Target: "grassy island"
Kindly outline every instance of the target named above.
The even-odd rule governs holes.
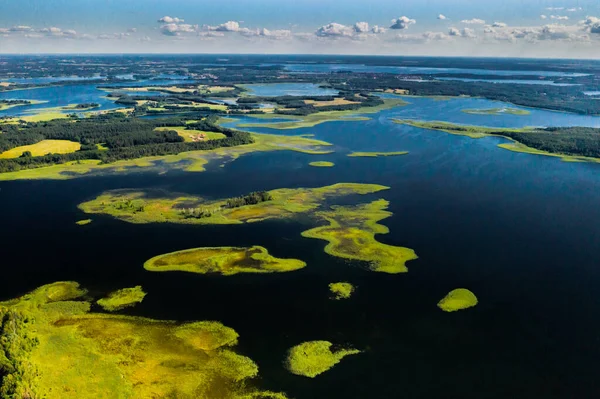
[[[352,284],[345,282],[338,282],[336,283],[330,283],[329,288],[333,295],[334,295],[332,299],[339,300],[345,299],[349,299],[353,293],[355,288]]]
[[[266,248],[258,246],[254,246],[250,248],[221,247],[189,249],[155,257],[147,261],[144,266],[146,270],[159,272],[172,271],[182,271],[203,274],[220,274],[228,276],[240,273],[273,273],[294,271],[305,267],[306,263],[296,259],[282,259],[271,256]]]
[[[214,201],[206,201],[194,196],[139,191],[123,190],[109,191],[92,200],[79,205],[80,209],[89,214],[106,214],[131,223],[147,223],[162,222],[192,224],[235,224],[253,222],[269,219],[288,218],[300,213],[307,213],[317,210],[325,200],[349,195],[374,193],[388,189],[388,187],[371,184],[339,183],[334,185],[316,188],[280,189],[267,191],[269,200],[245,204],[241,206],[232,206],[229,202],[233,199],[225,199]]]
[[[86,225],[91,224],[93,220],[91,219],[83,219],[85,220],[80,220],[76,222],[77,225],[82,226]]]
[[[332,162],[324,161],[316,161],[314,162],[310,162],[309,165],[315,167],[332,167],[336,165]]]
[[[532,114],[530,111],[516,108],[490,108],[488,109],[464,109],[461,111],[468,114],[479,115],[491,115],[495,116],[506,115],[511,115],[524,116]]]
[[[237,332],[215,321],[178,324],[173,322],[134,317],[90,313],[90,302],[81,298],[85,293],[75,282],[60,282],[42,287],[18,299],[0,303],[0,341],[11,345],[0,345],[0,371],[4,377],[0,389],[4,397],[61,399],[66,398],[150,398],[154,397],[201,398],[215,397],[237,399],[263,398],[286,399],[284,394],[258,390],[251,387],[248,380],[257,376],[259,367],[249,358],[238,354],[231,348],[237,344]]]
[[[291,373],[302,376],[313,378],[329,370],[341,361],[344,357],[362,352],[355,349],[340,349],[334,352],[331,348],[333,344],[327,341],[309,341],[295,346],[289,350],[286,362],[286,367]]]
[[[389,233],[389,228],[377,223],[393,215],[386,210],[389,204],[386,200],[379,200],[371,203],[354,206],[334,206],[329,210],[315,213],[317,217],[328,223],[328,225],[318,227],[301,233],[304,237],[324,240],[329,242],[324,251],[333,256],[353,260],[368,262],[372,271],[394,274],[407,272],[406,262],[419,258],[412,249],[383,244],[375,240],[375,235]]]
[[[557,127],[537,128],[533,127],[515,128],[500,128],[453,124],[448,122],[434,121],[394,120],[394,122],[424,129],[441,131],[452,134],[465,136],[476,139],[492,136],[503,137],[513,142],[500,144],[498,147],[512,151],[540,155],[558,157],[567,162],[600,162],[600,129],[584,127]]]
[[[454,290],[449,293],[438,303],[438,307],[442,310],[446,312],[452,312],[465,309],[476,306],[478,302],[478,300],[474,293],[466,289],[460,288]]]
[[[258,123],[244,123],[237,126],[241,128],[252,128],[257,127],[262,128],[283,129],[281,130],[313,127],[324,122],[345,121],[365,121],[371,118],[356,115],[377,113],[383,110],[390,109],[399,106],[404,106],[409,103],[401,99],[384,99],[382,104],[377,106],[361,107],[353,110],[339,111],[327,111],[314,113],[304,116],[290,115],[278,113],[259,115],[248,115],[258,119],[289,119],[289,121],[280,122]]]
[[[132,288],[125,288],[111,293],[105,298],[98,300],[97,303],[105,310],[110,312],[120,310],[129,307],[134,306],[138,303],[142,302],[146,295],[141,286],[137,286]]]
[[[408,152],[406,151],[399,151],[397,152],[353,152],[347,155],[349,157],[380,157],[399,156],[408,154]]]

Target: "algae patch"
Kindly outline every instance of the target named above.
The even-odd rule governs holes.
[[[310,161],[309,166],[318,167],[332,167],[336,165],[332,162],[324,161],[314,161],[316,162],[311,162]]]
[[[460,288],[454,290],[449,293],[438,303],[438,307],[442,310],[446,312],[452,312],[465,309],[476,306],[478,302],[478,300],[474,293],[467,289]]]
[[[98,300],[97,303],[105,310],[110,312],[120,310],[124,308],[134,306],[138,303],[142,302],[146,295],[141,286],[137,286],[130,288],[125,288],[111,293],[105,298]]]
[[[317,212],[316,216],[329,224],[318,227],[301,233],[304,237],[324,240],[329,242],[324,251],[332,256],[368,262],[372,271],[394,274],[407,272],[406,262],[419,258],[412,249],[383,244],[375,240],[375,235],[389,233],[389,229],[378,222],[393,215],[386,210],[390,202],[383,200],[379,200],[371,203],[354,206],[333,206],[330,210]]]
[[[329,283],[329,289],[333,295],[332,299],[339,300],[345,299],[349,299],[355,290],[355,288],[352,284],[345,282],[339,282],[335,283]]]
[[[284,394],[258,390],[252,387],[248,379],[258,376],[258,367],[250,358],[237,354],[232,348],[239,338],[234,330],[218,322],[212,321],[179,324],[174,322],[134,317],[90,313],[90,302],[78,299],[86,293],[75,282],[60,282],[42,287],[18,299],[0,303],[0,319],[4,328],[0,332],[0,342],[10,342],[10,345],[0,345],[0,371],[4,376],[0,390],[5,397],[58,399],[69,398],[94,399],[99,398],[226,398],[230,399],[269,398],[285,399]]]
[[[340,362],[344,357],[362,352],[355,349],[340,349],[335,352],[331,350],[333,343],[326,341],[309,341],[295,346],[289,350],[286,362],[286,367],[291,373],[302,376],[313,378],[327,371]]]
[[[254,246],[250,248],[222,247],[200,248],[180,251],[155,257],[147,261],[144,266],[146,270],[159,272],[170,271],[182,271],[203,274],[215,273],[228,276],[240,273],[273,273],[294,271],[305,267],[307,263],[296,259],[282,259],[271,256],[266,248],[258,246]]]

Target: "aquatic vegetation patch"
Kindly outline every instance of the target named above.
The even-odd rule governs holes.
[[[349,157],[380,157],[399,156],[408,154],[408,152],[406,151],[399,151],[397,152],[353,152],[347,155]]]
[[[351,284],[347,282],[338,282],[336,283],[330,283],[329,288],[333,295],[334,295],[332,299],[339,300],[345,299],[349,299],[355,290],[355,287]]]
[[[273,257],[265,247],[254,246],[249,248],[227,247],[198,248],[180,251],[155,257],[147,261],[144,266],[147,270],[160,272],[169,271],[182,271],[203,274],[210,274],[214,273],[228,276],[243,273],[273,273],[294,271],[305,267],[306,263],[296,259],[284,259]]]
[[[82,226],[86,225],[91,224],[93,220],[91,219],[83,219],[85,220],[80,220],[76,222],[77,225]]]
[[[81,148],[81,144],[79,143],[66,140],[43,140],[35,144],[13,148],[0,154],[0,159],[17,158],[28,152],[33,156],[41,156],[49,154],[62,154],[71,153],[77,151]]]
[[[143,300],[147,294],[143,290],[141,286],[136,286],[134,287],[121,289],[111,293],[106,297],[99,300],[97,302],[104,310],[112,312],[133,306],[143,301]]]
[[[531,113],[530,111],[516,108],[489,108],[485,109],[463,109],[462,112],[464,113],[476,115],[491,115],[495,116],[506,115],[514,115],[521,116],[530,115]]]
[[[91,201],[80,204],[79,208],[89,214],[107,214],[131,223],[144,223],[163,222],[189,224],[235,224],[253,222],[269,219],[280,219],[293,217],[297,214],[315,211],[326,200],[356,194],[369,194],[388,189],[388,187],[372,184],[340,183],[334,185],[316,188],[280,189],[268,191],[270,197],[269,201],[232,208],[227,206],[229,198],[215,201],[206,201],[198,197],[183,195],[159,193],[152,196],[150,192],[125,190],[107,191]]]
[[[316,161],[314,162],[310,162],[309,165],[315,167],[332,167],[336,165],[332,162],[324,161]]]
[[[467,289],[460,288],[454,290],[449,293],[438,303],[438,307],[442,310],[446,312],[452,312],[465,309],[476,306],[478,302],[478,300],[474,293]]]
[[[419,258],[412,249],[383,244],[375,240],[375,235],[389,233],[389,229],[378,222],[391,216],[393,214],[386,210],[389,204],[387,200],[380,200],[369,203],[353,206],[332,206],[330,210],[317,212],[315,216],[328,223],[328,225],[317,227],[303,232],[301,236],[328,241],[325,252],[333,256],[353,260],[368,262],[370,270],[393,274],[407,272],[406,262]]]
[[[286,399],[285,394],[258,390],[250,386],[248,380],[258,375],[258,367],[250,358],[237,354],[231,349],[237,342],[237,333],[232,329],[214,321],[178,324],[174,322],[132,317],[89,313],[90,302],[79,299],[85,293],[75,282],[61,282],[42,287],[20,298],[0,303],[0,322],[3,327],[0,331],[0,370],[3,376],[0,391],[5,397],[58,399],[67,398],[213,398],[267,398]]]
[[[313,378],[329,370],[341,361],[344,357],[360,353],[360,350],[352,349],[340,349],[334,352],[332,349],[333,343],[326,341],[308,341],[293,347],[289,350],[286,362],[286,367],[291,373],[302,376]]]

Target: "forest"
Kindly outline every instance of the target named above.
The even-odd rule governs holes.
[[[81,150],[66,154],[51,154],[33,157],[27,152],[18,158],[0,159],[0,173],[83,160],[99,160],[105,163],[134,158],[175,154],[188,151],[209,150],[221,147],[228,147],[252,143],[253,139],[249,133],[221,127],[217,125],[217,117],[212,116],[187,124],[183,118],[166,118],[146,120],[115,113],[80,119],[74,117],[67,119],[59,119],[46,122],[26,122],[19,125],[0,125],[0,153],[16,147],[34,144],[46,139],[61,140],[68,140],[81,143]],[[171,127],[183,125],[190,129],[223,133],[226,137],[222,139],[193,142],[187,142],[173,130],[154,131],[159,127]],[[108,149],[98,149],[100,144]],[[195,118],[202,118],[197,113]]]

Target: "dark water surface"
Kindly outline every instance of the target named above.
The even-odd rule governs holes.
[[[222,168],[213,165],[204,173],[137,174],[58,181],[0,182],[2,265],[0,299],[8,299],[47,283],[62,280],[77,280],[98,297],[111,290],[141,284],[149,294],[143,303],[123,313],[178,320],[219,320],[241,333],[239,351],[259,363],[261,388],[287,392],[291,398],[471,398],[595,398],[600,394],[597,366],[600,355],[600,308],[598,254],[600,243],[600,164],[564,163],[554,158],[515,153],[496,148],[503,139],[489,138],[477,140],[390,123],[389,117],[418,112],[407,107],[382,112],[369,121],[328,123],[278,134],[311,133],[336,145],[334,154],[318,156],[287,152],[246,155]],[[76,206],[108,189],[153,187],[217,198],[278,187],[316,187],[339,182],[379,183],[391,186],[391,190],[360,198],[363,202],[382,197],[390,201],[393,217],[382,221],[392,232],[377,239],[385,243],[413,248],[421,258],[409,263],[409,274],[389,275],[366,271],[360,263],[343,261],[323,253],[325,242],[302,238],[299,233],[311,226],[292,221],[273,221],[237,226],[186,226],[163,224],[135,225],[97,215],[90,226],[76,226],[73,222],[87,217]],[[220,277],[178,273],[150,273],[141,267],[146,259],[162,253],[203,246],[244,246],[263,245],[275,256],[300,258],[309,264],[304,270],[286,274]],[[282,366],[287,348],[307,340],[326,340],[363,349],[365,353],[348,357],[330,371],[313,379],[291,375]],[[471,289],[479,298],[479,306],[462,312],[443,313],[435,305],[448,291],[461,287]],[[336,281],[350,281],[359,287],[349,301],[330,301],[327,284]],[[409,155],[378,159],[346,157],[347,151],[410,151]],[[308,161],[327,160],[337,163],[333,168],[311,168]],[[460,118],[503,120],[498,117],[461,114]]]

